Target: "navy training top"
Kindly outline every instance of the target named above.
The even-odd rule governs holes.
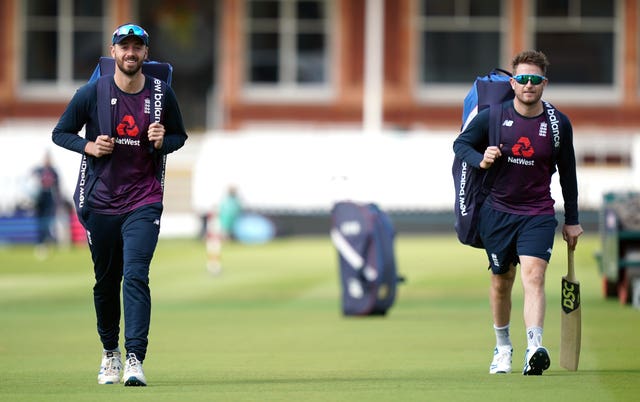
[[[488,199],[494,209],[505,212],[522,215],[554,215],[554,211],[550,188],[551,178],[556,169],[560,176],[565,212],[565,224],[574,225],[579,224],[577,199],[578,195],[575,158],[572,127],[568,118],[556,109],[555,113],[558,118],[560,127],[560,148],[555,161],[553,155],[553,133],[544,114],[530,118],[517,114],[512,100],[503,103],[502,120],[500,126],[500,140],[502,155],[494,164],[497,169],[494,182]],[[488,142],[489,108],[480,111],[453,143],[453,150],[457,156],[478,169]]]
[[[161,149],[150,152],[150,145],[147,134],[151,119],[152,86],[153,78],[146,75],[145,84],[140,92],[133,94],[124,93],[116,86],[112,76],[110,81],[111,133],[103,133],[115,138],[114,153],[97,158],[88,154],[86,166],[81,166],[81,175],[96,175],[96,181],[92,188],[88,188],[83,201],[88,208],[106,214],[119,214],[128,212],[142,206],[162,201],[163,190],[158,175],[158,170],[164,168],[157,158],[183,147],[187,136],[175,94],[171,88],[167,86],[161,123],[165,126],[165,134]],[[52,133],[53,142],[67,149],[83,154],[87,143],[96,139],[99,134],[97,103],[97,80],[79,88],[69,103]],[[85,138],[78,134],[85,126]]]

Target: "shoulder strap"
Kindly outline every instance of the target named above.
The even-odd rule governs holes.
[[[111,104],[110,88],[112,75],[105,75],[97,79],[97,103],[98,119],[100,134],[105,134],[111,136]]]
[[[163,117],[165,98],[167,84],[163,81],[161,79],[146,75],[146,78],[152,81],[152,94],[153,94],[151,102],[151,122],[161,122]],[[149,152],[151,153],[154,151],[153,144],[150,144]]]
[[[500,146],[500,131],[502,116],[503,104],[490,104],[489,107],[490,110],[488,132],[489,130],[489,146]],[[488,194],[492,186],[495,179],[495,167],[492,167],[487,170],[482,183],[483,193]]]
[[[557,111],[553,105],[546,101],[543,101],[545,115],[546,121],[547,119],[548,130],[551,134],[552,138],[553,149],[552,153],[554,162],[557,161],[560,150],[561,144],[561,127],[560,120],[558,116]]]
[[[167,85],[165,82],[160,79],[152,77],[147,75],[147,79],[152,80],[152,86],[153,98],[151,104],[152,122],[160,122],[162,119],[163,115],[162,115],[164,107],[166,89]]]
[[[499,146],[500,140],[500,131],[502,112],[503,107],[502,104],[492,104],[488,106],[490,107],[489,126],[488,128],[489,132],[489,146]]]
[[[166,82],[158,78],[147,76],[147,79],[152,80],[152,91],[153,97],[151,101],[151,122],[161,122],[163,118],[163,114],[166,94],[167,86]],[[164,187],[166,168],[166,155],[161,154],[160,152],[156,152],[156,157],[155,157],[157,169],[157,178],[160,182],[161,186],[164,192]],[[149,146],[149,153],[154,153],[155,149],[152,143]]]

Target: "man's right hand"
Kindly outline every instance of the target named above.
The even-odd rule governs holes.
[[[499,158],[502,154],[499,146],[488,146],[483,155],[483,159],[480,163],[480,167],[483,169],[487,169],[491,167],[497,158]]]
[[[91,141],[87,143],[84,150],[86,154],[99,158],[105,155],[112,154],[114,147],[114,139],[106,135],[99,135],[95,141]]]

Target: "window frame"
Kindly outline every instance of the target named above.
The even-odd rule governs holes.
[[[623,77],[622,54],[624,35],[624,22],[622,15],[623,6],[621,0],[614,0],[614,15],[612,21],[613,47],[613,58],[612,62],[613,80],[611,84],[588,84],[580,85],[555,83],[552,79],[545,91],[545,97],[560,102],[569,102],[576,105],[603,104],[614,104],[619,103],[623,96]],[[581,23],[580,19],[593,22],[594,18],[589,17],[569,16],[575,25],[577,23],[583,25],[577,29],[566,23],[566,19],[557,17],[541,17],[548,20],[549,29],[558,31],[582,33],[587,32],[609,32],[590,23]],[[531,46],[535,46],[535,39],[537,32],[538,18],[535,14],[537,0],[533,0],[530,4],[529,13],[527,39]],[[550,60],[550,69],[553,69],[553,60]],[[570,10],[576,10],[570,6]]]
[[[452,83],[428,83],[423,81],[422,73],[424,61],[424,49],[422,38],[427,27],[454,32],[460,32],[460,26],[470,30],[479,28],[487,32],[497,32],[501,39],[501,45],[498,51],[500,62],[504,61],[510,41],[506,16],[510,13],[510,1],[501,0],[501,6],[502,14],[497,17],[498,21],[498,29],[490,29],[495,27],[495,17],[448,16],[444,17],[423,17],[422,9],[423,5],[422,0],[415,0],[414,8],[417,12],[415,18],[413,18],[416,49],[416,64],[414,80],[416,87],[414,95],[418,101],[425,103],[436,103],[444,105],[459,104],[466,95],[475,77],[471,77],[468,82]],[[451,18],[456,22],[455,26],[450,25]],[[497,64],[495,67],[505,68]],[[478,71],[476,75],[484,74]],[[470,23],[471,18],[475,21]]]
[[[300,31],[296,28],[295,9],[296,0],[276,0],[280,3],[282,14],[278,22],[279,44],[280,53],[279,58],[280,72],[284,71],[287,79],[272,83],[253,83],[249,81],[250,73],[250,44],[249,39],[252,32],[251,21],[248,14],[249,6],[249,0],[244,0],[244,11],[240,17],[244,21],[243,39],[243,48],[245,64],[243,72],[243,80],[241,86],[241,92],[243,99],[259,103],[265,102],[272,103],[286,103],[292,101],[306,103],[328,102],[335,97],[335,77],[333,65],[337,62],[335,55],[336,41],[335,29],[336,19],[334,0],[316,0],[325,4],[326,17],[323,23],[322,31],[325,36],[325,59],[323,63],[325,71],[325,80],[321,83],[312,83],[300,84],[296,82],[297,51],[295,47],[295,37]],[[287,60],[294,60],[294,56],[296,61],[291,62]],[[283,35],[283,31],[288,34]]]
[[[98,26],[102,28],[92,32],[99,32],[102,38],[110,37],[110,29],[107,25],[109,18],[109,1],[103,1],[102,8],[102,15],[93,17],[89,16],[78,17],[74,15],[73,4],[74,0],[59,0],[56,16],[42,17],[49,19],[48,25],[52,26],[57,36],[58,49],[56,62],[58,71],[57,76],[54,80],[28,80],[26,76],[27,68],[27,52],[20,52],[19,56],[14,59],[14,67],[16,72],[18,87],[18,97],[22,100],[65,100],[72,96],[79,86],[83,85],[87,80],[73,80],[74,33],[81,31],[88,31],[87,27]],[[16,31],[15,36],[17,49],[26,49],[28,45],[27,41],[28,23],[27,11],[25,2],[19,1],[16,10]],[[107,40],[104,38],[101,54],[107,54],[108,48]]]
[[[602,104],[609,105],[619,103],[623,96],[623,66],[622,53],[624,46],[624,19],[622,15],[624,5],[621,0],[615,0],[612,33],[614,37],[613,64],[613,80],[612,84],[594,85],[574,85],[554,83],[553,79],[545,90],[545,97],[560,102],[566,102],[578,105],[585,105]],[[425,22],[421,21],[420,12],[413,20],[415,25],[413,30],[416,56],[416,64],[414,80],[416,83],[415,96],[418,101],[424,103],[436,103],[444,105],[458,104],[468,91],[471,83],[449,84],[427,83],[422,82],[423,54],[422,36]],[[509,17],[512,13],[511,2],[502,0],[502,13],[498,30],[502,38],[499,53],[503,66],[495,66],[510,70],[510,61],[507,56],[512,43],[509,31]],[[537,19],[535,15],[536,5],[536,0],[531,0],[528,4],[527,30],[521,34],[525,35],[525,47],[532,49],[535,45]],[[422,4],[421,0],[415,0],[415,10],[421,10]],[[568,32],[585,32],[594,31],[593,26],[586,29]],[[478,72],[479,76],[484,72]],[[640,93],[640,85],[637,92]],[[553,59],[551,63],[553,69]]]

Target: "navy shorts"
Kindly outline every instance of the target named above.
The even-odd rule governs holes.
[[[519,215],[497,211],[490,206],[490,202],[485,202],[481,209],[478,226],[480,235],[489,260],[490,268],[494,274],[503,274],[509,271],[509,265],[513,264],[514,266],[518,264],[520,255],[537,257],[549,262],[554,242],[556,228],[558,223],[554,215]]]

